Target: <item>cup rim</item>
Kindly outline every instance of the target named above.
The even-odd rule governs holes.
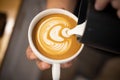
[[[39,59],[43,61],[51,64],[56,63],[64,63],[72,60],[79,55],[82,50],[83,50],[84,45],[85,44],[81,43],[82,44],[79,50],[72,56],[68,58],[59,60],[52,59],[45,56],[40,53],[36,48],[33,42],[32,37],[32,32],[34,27],[40,19],[47,15],[52,14],[59,13],[60,14],[64,14],[69,16],[75,20],[78,21],[78,19],[75,15],[68,11],[62,9],[54,8],[52,9],[47,9],[43,11],[42,11],[35,16],[31,22],[29,26],[28,33],[28,38],[29,44],[31,48],[34,53]]]

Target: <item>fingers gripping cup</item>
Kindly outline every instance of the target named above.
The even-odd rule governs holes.
[[[48,9],[46,10],[41,12],[37,15],[34,18],[30,24],[28,32],[28,38],[30,46],[36,56],[41,60],[46,62],[50,64],[52,64],[52,72],[53,80],[59,80],[60,78],[60,65],[61,63],[65,63],[70,61],[74,59],[80,53],[83,48],[84,45],[83,44],[78,42],[77,39],[78,38],[74,35],[66,37],[68,36],[66,35],[65,37],[65,33],[62,31],[66,28],[70,28],[70,29],[74,28],[77,24],[77,20],[78,20],[76,16],[69,12],[65,10],[59,9]]]

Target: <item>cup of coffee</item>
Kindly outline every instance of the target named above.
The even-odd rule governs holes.
[[[53,80],[59,80],[60,78],[60,64],[68,62],[72,60],[78,56],[82,50],[84,46],[84,44],[78,42],[77,40],[77,36],[73,35],[69,37],[69,35],[67,38],[67,34],[65,37],[65,33],[63,31],[64,28],[74,28],[77,24],[78,19],[77,18],[75,15],[68,11],[61,9],[57,9],[53,8],[55,9],[48,9],[41,12],[33,18],[33,19],[30,24],[28,32],[28,38],[30,46],[35,55],[41,60],[50,64],[52,64],[52,72]]]

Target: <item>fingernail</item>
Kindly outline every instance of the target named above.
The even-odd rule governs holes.
[[[101,9],[98,4],[95,4],[95,8],[96,10],[100,10]]]
[[[62,67],[64,68],[68,68],[72,66],[72,64],[70,63],[66,63],[68,64],[63,64]]]
[[[43,62],[41,66],[43,70],[48,69],[50,68],[50,64],[49,66],[48,64]]]
[[[30,55],[30,59],[32,60],[36,58],[32,55]]]
[[[96,3],[94,7],[95,7],[95,9],[99,11],[103,9],[103,6],[99,6],[101,5]]]
[[[116,12],[118,13],[117,14],[120,20],[120,10]]]

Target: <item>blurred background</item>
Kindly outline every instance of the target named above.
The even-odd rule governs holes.
[[[45,9],[46,1],[47,0],[0,0],[0,80],[52,80],[52,78],[51,69],[44,71],[40,71],[36,65],[37,64],[33,61],[29,61],[26,57],[26,49],[28,46],[28,36],[27,38],[28,28],[30,23],[34,16],[40,12],[41,11]],[[103,54],[107,52],[103,52],[100,55],[101,51],[90,47],[85,45],[84,49],[73,64],[73,66],[67,69],[62,69],[61,74],[61,80],[92,80],[98,76],[99,72],[103,69],[103,65],[113,56],[111,55],[109,55]]]
[[[35,62],[28,61],[25,54],[26,53],[26,49],[28,45],[28,40],[27,35],[28,27],[30,23],[30,22],[35,15],[44,9],[45,9],[45,0],[0,0],[0,35],[1,35],[0,38],[0,80],[40,80],[41,72],[37,67],[35,63]]]

